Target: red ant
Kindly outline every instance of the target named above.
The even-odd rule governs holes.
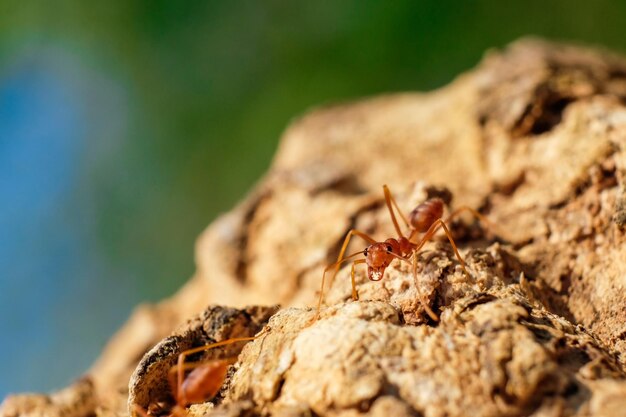
[[[209,401],[217,395],[225,380],[229,366],[236,362],[237,355],[219,359],[215,359],[204,362],[197,362],[185,363],[186,357],[193,354],[210,350],[214,348],[240,342],[255,340],[268,332],[270,327],[266,327],[263,331],[255,336],[249,337],[231,338],[220,342],[214,343],[183,351],[178,355],[177,364],[171,367],[168,373],[168,380],[176,401],[175,405],[170,412],[169,417],[183,417],[187,416],[186,409],[188,405]],[[137,404],[133,404],[134,415],[138,414],[144,417],[150,417],[149,413]],[[191,370],[186,377],[185,372]]]
[[[325,268],[323,276],[316,314],[310,323],[315,322],[319,317],[322,303],[326,274],[331,268],[335,269],[330,286],[342,263],[359,255],[363,254],[366,258],[353,261],[351,269],[352,297],[354,301],[359,300],[355,282],[355,265],[366,263],[368,278],[372,281],[379,281],[383,278],[385,270],[395,258],[412,264],[414,278],[419,300],[427,313],[434,321],[438,321],[438,317],[422,298],[417,281],[417,252],[428,242],[441,227],[445,232],[464,273],[469,277],[466,265],[459,252],[446,223],[463,211],[468,211],[477,218],[484,225],[491,224],[484,216],[468,206],[462,206],[450,214],[446,221],[441,220],[445,204],[441,198],[432,198],[420,204],[410,212],[408,220],[402,213],[387,185],[383,185],[385,200],[388,209],[395,229],[399,237],[379,242],[368,235],[355,229],[351,229],[346,236],[336,262]],[[364,250],[343,257],[352,236],[357,235],[370,244]],[[394,212],[395,208],[405,225],[409,228],[408,237],[403,234]],[[420,241],[413,241],[419,233],[425,233]]]

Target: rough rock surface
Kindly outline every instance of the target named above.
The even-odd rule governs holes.
[[[486,56],[478,67],[436,92],[391,95],[312,111],[287,129],[270,171],[243,203],[214,222],[200,237],[197,246],[197,273],[175,296],[155,306],[140,307],[85,377],[73,386],[51,396],[23,395],[6,398],[1,415],[124,416],[130,388],[131,402],[146,407],[161,402],[166,413],[172,397],[163,375],[182,348],[238,335],[255,333],[269,320],[269,332],[246,345],[214,402],[190,406],[188,414],[218,416],[518,416],[620,416],[626,406],[626,60],[607,52],[525,39]],[[323,268],[334,261],[346,231],[354,227],[382,240],[395,235],[383,200],[381,185],[389,184],[405,214],[439,188],[451,191],[451,208],[467,205],[481,211],[493,224],[484,228],[464,217],[451,227],[471,275],[466,277],[444,238],[430,242],[420,256],[416,280],[408,263],[392,262],[382,282],[368,282],[363,268],[356,268],[360,301],[351,301],[350,267],[343,268],[328,289],[320,320],[309,326]],[[431,308],[441,315],[439,323],[430,320],[419,301],[417,288]],[[364,243],[355,238],[349,251],[363,250]],[[244,305],[283,305],[274,315],[275,309]],[[210,303],[234,307],[205,309]]]

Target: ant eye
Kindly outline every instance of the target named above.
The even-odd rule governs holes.
[[[366,256],[367,258],[368,252],[368,248],[366,248],[363,252],[364,256]]]
[[[387,250],[388,252],[392,252],[393,250],[393,249],[391,245],[387,245]]]

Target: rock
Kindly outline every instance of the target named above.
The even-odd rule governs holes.
[[[399,414],[432,416],[501,415],[528,415],[558,408],[560,415],[588,415],[598,388],[597,381],[612,382],[614,391],[622,393],[621,400],[613,400],[626,407],[626,377],[616,357],[588,332],[530,301],[521,285],[496,278],[487,283],[468,278],[458,269],[445,275],[437,292],[442,311],[441,320],[437,325],[407,325],[401,309],[393,300],[338,303],[324,310],[321,319],[307,327],[312,312],[308,309],[284,309],[269,320],[270,334],[245,346],[223,404],[218,409],[231,407],[232,402],[252,400],[258,416],[270,410],[278,415],[283,407],[310,410],[316,415],[376,415],[380,398],[392,399]],[[497,264],[497,245],[467,258],[473,276],[501,276],[493,266]],[[403,280],[407,272],[395,271],[384,279]]]
[[[156,305],[140,307],[87,374],[92,384],[87,392],[81,383],[64,391],[67,395],[9,397],[2,405],[1,415],[52,415],[73,402],[84,404],[79,414],[117,415],[126,407],[128,380],[135,369],[130,388],[131,401],[143,406],[165,402],[164,413],[172,403],[164,375],[181,349],[239,334],[255,334],[269,318],[269,332],[245,345],[214,402],[189,406],[189,415],[232,416],[514,416],[620,416],[626,406],[626,255],[624,224],[626,156],[626,60],[609,52],[524,39],[499,52],[490,52],[479,66],[439,91],[391,95],[315,110],[296,121],[286,131],[270,172],[241,204],[215,221],[200,237],[196,248],[197,273],[175,296]],[[481,226],[464,216],[450,226],[471,274],[466,277],[445,238],[435,239],[420,252],[416,278],[409,263],[393,261],[381,282],[369,282],[361,265],[355,270],[360,301],[351,301],[350,268],[344,267],[328,286],[320,319],[311,325],[323,268],[334,262],[346,232],[354,227],[381,240],[396,236],[382,196],[382,184],[389,184],[404,214],[434,193],[448,198],[448,211],[466,205],[482,212],[490,222]],[[243,320],[235,333],[208,324],[227,316]],[[277,313],[273,307],[255,309],[258,320],[248,320],[251,305],[283,305]],[[355,237],[348,252],[363,250],[366,244]],[[429,317],[421,300],[441,317],[438,322]],[[202,312],[208,304],[231,305]]]
[[[97,406],[97,400],[92,381],[87,377],[78,380],[73,384],[64,389],[50,395],[38,394],[31,394],[9,395],[3,402],[0,410],[2,417],[82,417],[92,415]]]

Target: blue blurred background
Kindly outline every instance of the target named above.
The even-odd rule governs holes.
[[[475,65],[488,47],[499,47],[525,34],[604,45],[622,51],[626,50],[626,4],[609,0],[581,3],[566,1],[383,2],[355,0],[331,2],[111,0],[107,2],[1,0],[0,5],[0,362],[0,398],[13,391],[48,391],[65,385],[91,365],[106,341],[138,302],[159,300],[175,291],[193,272],[193,240],[216,215],[235,204],[267,168],[281,132],[289,120],[312,106],[386,92],[431,89],[444,85],[461,72]]]

